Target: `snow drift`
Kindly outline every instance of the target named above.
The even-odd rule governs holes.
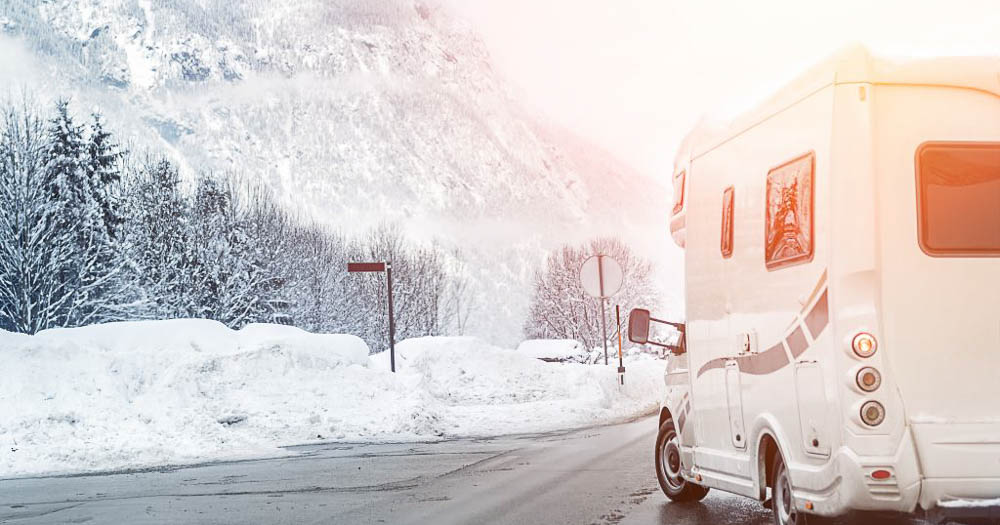
[[[388,354],[369,355],[365,342],[351,335],[320,335],[285,326],[252,325],[235,332],[216,322],[201,319],[110,324],[72,329],[47,330],[33,336],[0,332],[0,368],[5,372],[0,391],[0,477],[41,473],[131,468],[174,463],[274,454],[279,446],[311,442],[409,440],[548,431],[624,420],[655,410],[661,390],[664,361],[635,358],[629,362],[626,388],[618,388],[614,367],[544,362],[512,350],[494,347],[474,338],[422,338],[401,342],[397,348],[397,375],[388,372]]]

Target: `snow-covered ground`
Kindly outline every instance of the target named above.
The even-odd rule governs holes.
[[[274,454],[279,446],[320,441],[366,441],[419,440],[549,431],[625,420],[655,410],[661,393],[664,362],[641,355],[628,358],[625,388],[619,388],[614,367],[540,361],[520,352],[495,347],[474,338],[420,338],[397,344],[397,374],[390,373],[387,352],[369,357],[366,343],[351,335],[319,335],[284,326],[252,325],[236,332],[206,319],[113,324],[43,331],[33,337],[0,332],[0,477],[45,473],[127,468]]]

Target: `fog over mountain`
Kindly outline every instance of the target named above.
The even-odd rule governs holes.
[[[383,223],[399,223],[412,238],[461,249],[480,304],[470,331],[504,343],[518,339],[523,324],[531,275],[549,248],[601,234],[617,234],[643,253],[653,253],[656,242],[666,242],[666,189],[571,132],[524,112],[511,88],[493,70],[487,50],[471,28],[440,5],[409,0],[294,0],[285,2],[206,0],[7,0],[0,5],[0,87],[13,97],[25,91],[45,104],[58,97],[70,97],[77,112],[101,111],[119,137],[129,137],[133,149],[170,157],[187,174],[221,172],[264,185],[304,220],[317,220],[352,235]]]

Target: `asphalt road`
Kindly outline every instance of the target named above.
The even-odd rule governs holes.
[[[474,440],[397,444],[337,444],[290,447],[284,457],[248,461],[217,463],[130,473],[0,480],[0,523],[48,524],[67,523],[107,524],[188,523],[227,524],[339,523],[350,524],[468,523],[561,524],[731,524],[754,525],[771,523],[771,514],[757,502],[713,491],[701,504],[670,504],[657,487],[652,460],[657,420],[653,417],[626,424],[561,433]]]

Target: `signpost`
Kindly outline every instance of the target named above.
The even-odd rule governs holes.
[[[601,331],[605,365],[608,364],[605,300],[614,295],[620,290],[623,282],[623,271],[619,263],[610,256],[598,254],[590,257],[583,264],[580,271],[580,278],[583,289],[587,294],[600,300],[601,308]]]
[[[618,338],[619,354],[619,365],[618,370],[620,385],[624,385],[624,376],[625,368],[623,363],[622,339],[620,313],[620,305],[616,304],[616,318]]]
[[[386,272],[387,278],[388,300],[389,340],[390,352],[390,363],[391,371],[395,373],[394,334],[395,330],[394,321],[391,269],[391,262],[357,262],[353,263],[348,263],[348,272],[353,273],[382,272]]]

